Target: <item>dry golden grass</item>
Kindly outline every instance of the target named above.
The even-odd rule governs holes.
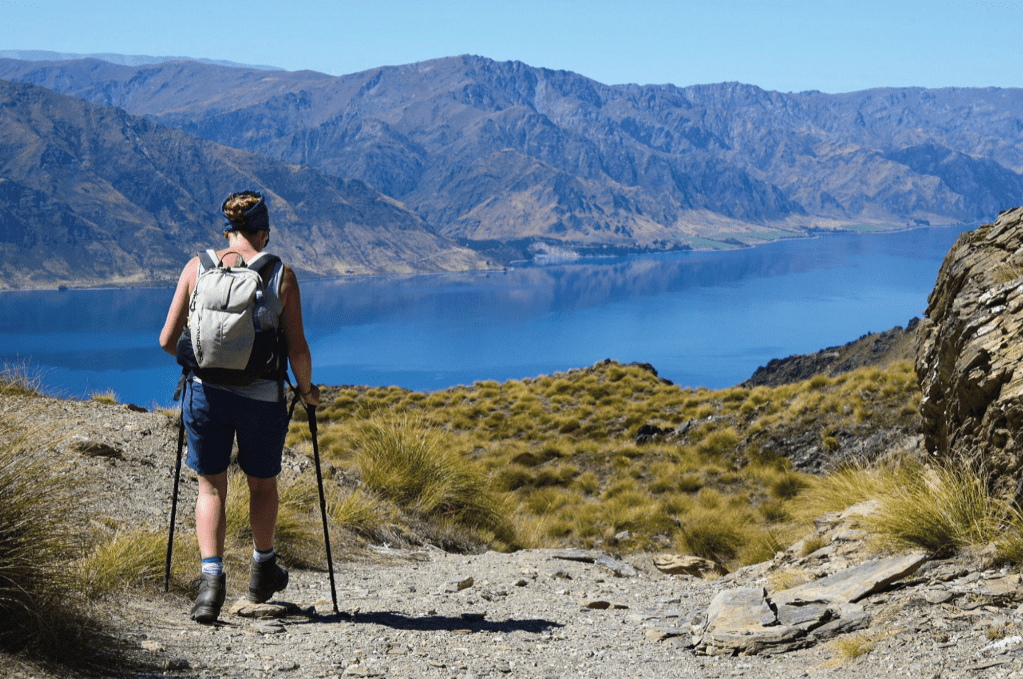
[[[840,636],[828,644],[834,652],[834,663],[840,665],[869,653],[876,646],[877,640],[875,636],[869,633],[858,632]]]
[[[80,545],[70,511],[77,503],[73,476],[56,467],[46,452],[51,444],[44,434],[31,428],[28,420],[15,421],[0,415],[0,606],[0,649],[63,662],[76,661],[94,656],[93,643],[99,627],[89,615],[90,603],[70,564]],[[7,377],[0,373],[0,399],[34,394],[21,373]]]
[[[100,392],[95,392],[89,395],[91,401],[108,405],[115,405],[119,403],[116,392],[110,390]]]
[[[984,473],[964,464],[937,464],[929,466],[915,460],[898,460],[874,465],[851,465],[835,473],[816,480],[801,500],[800,509],[803,516],[809,517],[829,511],[839,511],[865,500],[877,500],[878,510],[862,520],[863,527],[879,536],[883,541],[893,546],[922,548],[937,554],[947,554],[995,543],[1003,560],[1018,562],[1023,554],[1023,520],[1016,509],[990,492],[990,484]]]
[[[398,511],[430,515],[434,492],[421,485],[430,468],[397,467],[377,477],[375,469],[385,465],[357,455],[359,450],[375,450],[374,457],[389,458],[373,446],[416,449],[411,438],[399,444],[383,422],[409,421],[434,438],[433,447],[452,451],[451,469],[470,468],[483,475],[472,482],[486,488],[505,516],[514,516],[520,546],[600,545],[625,528],[634,538],[615,548],[626,550],[654,549],[668,541],[687,549],[688,543],[736,564],[767,555],[790,535],[798,536],[818,488],[814,479],[791,471],[770,441],[819,430],[823,447],[831,451],[841,447],[834,431],[855,432],[866,426],[897,423],[911,428],[919,395],[912,366],[905,362],[882,369],[865,369],[833,378],[820,376],[803,383],[771,388],[689,389],[667,384],[642,367],[607,363],[586,369],[501,384],[490,381],[425,394],[396,389],[355,387],[335,390],[331,402],[321,409],[321,449],[330,458],[352,469]],[[668,429],[685,426],[686,434],[671,442],[637,445],[633,438],[645,423]],[[308,436],[302,422],[293,424],[288,443],[307,446]],[[713,524],[700,513],[714,510],[727,513],[726,520]],[[461,511],[451,508],[445,511],[457,518]],[[719,526],[719,540],[710,534]]]
[[[85,556],[73,564],[78,582],[78,589],[90,598],[102,597],[123,589],[135,587],[162,587],[166,563],[167,531],[140,527],[131,529],[118,529],[112,534],[98,539]],[[173,556],[170,585],[177,591],[186,591],[199,555],[198,546],[194,533],[179,534],[175,538],[175,552]]]

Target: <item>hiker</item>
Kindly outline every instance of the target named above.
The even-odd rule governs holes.
[[[220,208],[227,220],[223,231],[229,247],[192,258],[182,271],[160,337],[161,347],[184,364],[182,412],[188,439],[187,465],[200,476],[195,518],[202,563],[198,594],[190,616],[199,623],[215,623],[226,596],[226,578],[223,566],[226,524],[227,471],[235,435],[238,442],[238,462],[248,481],[250,518],[254,547],[250,568],[249,599],[260,604],[287,586],[288,572],[278,561],[273,547],[279,500],[277,482],[288,425],[288,413],[283,387],[288,361],[296,380],[298,393],[306,405],[319,404],[320,392],[311,380],[311,354],[304,334],[299,286],[294,272],[276,257],[263,252],[270,240],[269,216],[262,196],[252,190],[231,194]],[[198,277],[221,263],[228,274],[260,263],[260,279],[265,287],[256,298],[262,305],[246,320],[250,337],[254,326],[271,324],[270,333],[276,340],[276,369],[253,376],[234,370],[221,371],[200,367],[203,349],[194,345],[197,336],[189,332],[197,322],[193,294],[197,287],[205,295],[206,283],[197,286]],[[229,342],[220,342],[216,348],[235,346]]]

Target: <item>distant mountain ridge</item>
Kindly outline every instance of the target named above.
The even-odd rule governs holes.
[[[414,272],[487,268],[479,256],[429,231],[423,221],[404,206],[356,180],[343,179],[198,139],[111,107],[103,107],[34,86],[0,80],[0,289],[78,285],[149,284],[173,281],[190,256],[217,243],[224,220],[216,211],[227,193],[253,186],[265,191],[271,211],[271,248],[301,273],[325,276],[351,273]]]
[[[120,65],[133,66],[150,65],[178,61],[192,61],[200,63],[229,67],[265,70],[285,70],[275,66],[243,64],[226,60],[217,60],[179,56],[168,56],[126,55],[110,53],[99,53],[87,54],[37,50],[0,50],[0,58],[28,61],[66,61],[86,59],[97,59]]]
[[[202,139],[342,179],[358,180],[407,207],[436,235],[484,253],[477,259],[505,262],[542,255],[569,257],[576,253],[738,247],[825,230],[979,223],[990,214],[1023,201],[1023,89],[881,89],[835,95],[813,92],[784,94],[737,83],[690,86],[604,85],[576,74],[462,55],[336,77],[310,71],[264,71],[185,61],[134,66],[93,59],[47,62],[0,59],[0,78],[29,83],[136,115]]]
[[[736,83],[693,86],[608,86],[568,72],[462,56],[335,77],[313,72],[258,72],[185,62],[135,67],[88,61],[50,63],[0,62],[0,77],[29,82],[149,117],[202,138],[366,182],[409,205],[440,234],[471,241],[533,239],[578,245],[663,248],[697,244],[703,237],[740,245],[858,223],[887,226],[973,222],[1023,198],[1023,90],[892,89],[833,95],[816,92],[783,94]]]

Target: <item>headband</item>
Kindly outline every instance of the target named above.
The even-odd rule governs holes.
[[[258,198],[258,202],[242,214],[241,220],[234,222],[229,219],[225,222],[224,233],[241,228],[250,231],[270,231],[268,212],[262,195],[254,191],[248,190],[231,194],[223,203],[221,209],[223,213],[228,201],[241,196],[252,196]]]

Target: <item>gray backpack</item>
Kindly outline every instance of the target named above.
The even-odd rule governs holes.
[[[275,255],[261,253],[247,263],[242,260],[235,266],[226,266],[213,249],[200,254],[199,273],[190,299],[188,321],[177,346],[178,363],[201,379],[225,385],[249,385],[258,378],[282,380],[284,367],[283,335],[279,327],[279,317],[270,306],[267,286],[273,266],[280,261]]]

